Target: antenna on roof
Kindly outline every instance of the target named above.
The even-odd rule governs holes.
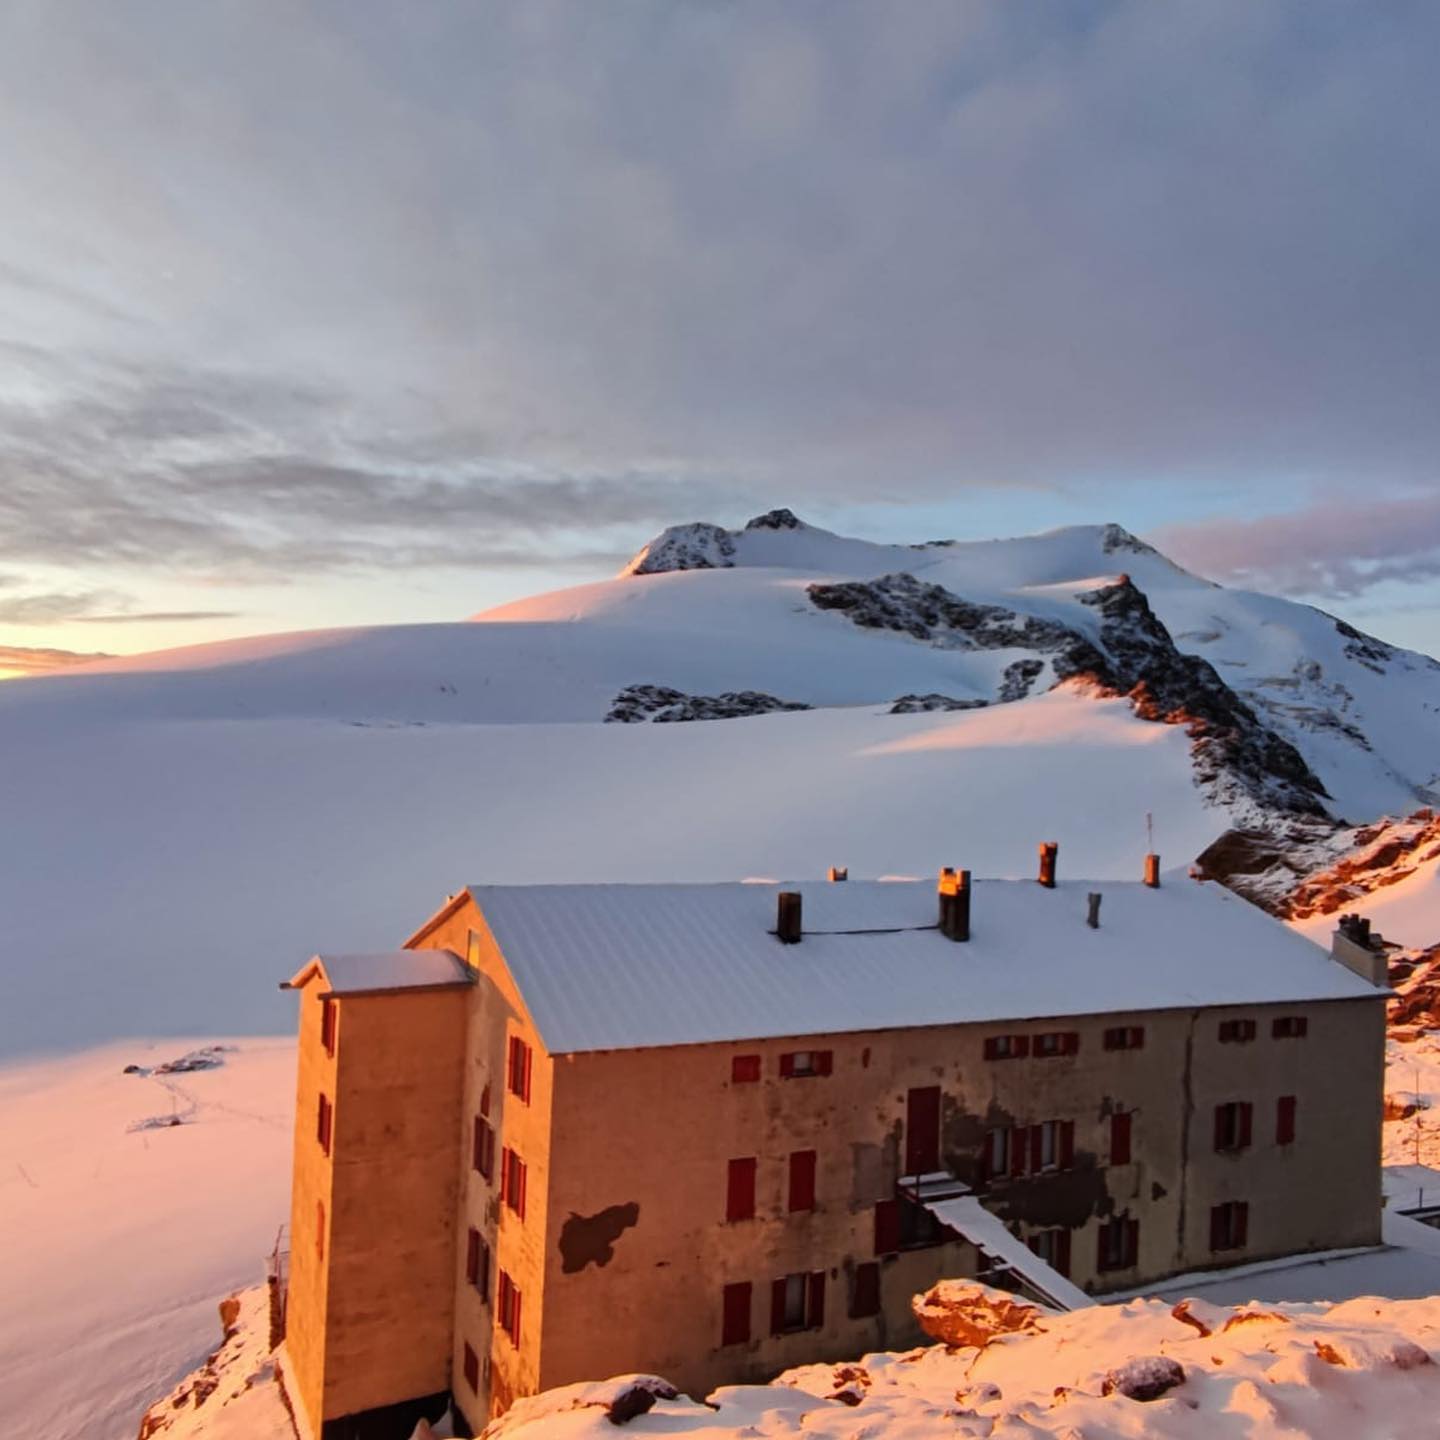
[[[1147,811],[1145,815],[1147,836],[1147,853],[1154,852],[1153,835],[1153,820],[1152,813]]]

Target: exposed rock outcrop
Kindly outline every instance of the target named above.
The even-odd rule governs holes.
[[[919,1324],[926,1334],[952,1348],[975,1347],[982,1348],[1003,1335],[1040,1330],[1044,1312],[1039,1306],[1019,1300],[1014,1296],[977,1282],[961,1280],[944,1280],[912,1298],[911,1307]]]
[[[898,697],[891,705],[889,714],[905,714],[941,711],[962,711],[986,707],[989,702],[978,698],[960,699],[933,692],[926,694],[909,694]]]
[[[667,687],[650,685],[634,685],[620,691],[605,718],[607,723],[667,723],[735,718],[773,713],[810,710],[811,706],[802,702],[788,701],[757,691],[728,692],[713,696],[689,695]]]

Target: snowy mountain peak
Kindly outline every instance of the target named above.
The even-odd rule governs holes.
[[[797,530],[810,528],[787,508],[776,508],[749,520],[744,527],[745,531],[764,530]]]

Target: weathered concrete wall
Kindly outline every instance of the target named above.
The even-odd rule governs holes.
[[[477,960],[481,978],[467,999],[465,1057],[458,1137],[459,1210],[452,1270],[455,1324],[452,1346],[453,1390],[470,1422],[479,1424],[517,1398],[540,1390],[540,1340],[545,1311],[544,1277],[548,1207],[552,1065],[528,1019],[495,942],[471,901],[464,905],[413,940],[416,946],[438,946]],[[514,1148],[527,1166],[526,1212],[523,1221],[500,1202],[500,1163],[503,1147]],[[488,1087],[489,1121],[495,1131],[495,1172],[488,1182],[472,1166],[472,1125]],[[522,1295],[520,1343],[517,1347],[495,1322],[498,1275],[502,1269],[514,1280]],[[508,1093],[505,1079],[509,1037],[516,1035],[532,1047],[531,1092],[528,1104]],[[479,1231],[491,1254],[487,1293],[482,1297],[465,1276],[466,1234],[471,1225]],[[462,1353],[467,1342],[483,1362],[479,1390],[473,1393],[463,1376]]]
[[[327,1420],[447,1390],[453,1319],[452,1261],[459,1180],[454,1164],[461,1095],[467,990],[413,991],[338,1000],[336,1057],[328,1059],[320,1042],[319,981],[308,984],[302,1002],[302,1034],[297,1122],[289,1349],[312,1417],[318,1367],[321,1417]],[[334,1103],[332,1158],[326,1159],[316,1137],[317,1095],[324,1088]],[[315,1200],[324,1196],[329,1230],[322,1262],[314,1246]],[[314,1351],[323,1335],[323,1368],[306,1358]],[[323,1286],[323,1308],[309,1299],[296,1301]]]
[[[1379,1240],[1378,1150],[1383,1054],[1383,1006],[1365,1001],[1058,1020],[556,1057],[543,1386],[629,1370],[653,1368],[698,1394],[718,1383],[771,1374],[785,1366],[914,1342],[908,1299],[938,1277],[973,1271],[975,1252],[961,1243],[911,1251],[881,1262],[882,1316],[848,1320],[849,1281],[856,1264],[873,1259],[874,1203],[891,1195],[902,1166],[907,1090],[942,1087],[942,1157],[951,1170],[978,1183],[982,1135],[989,1126],[1070,1119],[1075,1124],[1075,1165],[1068,1173],[990,1182],[986,1202],[1025,1235],[1056,1226],[1072,1231],[1071,1277],[1087,1289],[1125,1288],[1193,1267]],[[770,1282],[780,1274],[826,1269],[825,1324],[820,1330],[770,1337]],[[983,1040],[994,1033],[1033,1035],[1049,1030],[1079,1031],[1075,1056],[986,1061]],[[1099,1227],[1118,1215],[1140,1220],[1138,1264],[1103,1276],[1097,1271]],[[1254,1105],[1253,1143],[1241,1156],[1214,1153],[1213,1106],[1244,1099]],[[1243,1252],[1210,1252],[1210,1207],[1227,1199],[1250,1200],[1249,1243]],[[753,1284],[750,1345],[720,1348],[722,1286],[745,1279]],[[757,1218],[725,1223],[727,1161],[757,1156]],[[800,1148],[818,1151],[816,1212],[787,1215],[788,1156]],[[782,1051],[833,1049],[833,1074],[787,1081],[778,1075]],[[1131,1162],[1109,1164],[1109,1116],[1116,1107],[1133,1112]],[[1275,1102],[1285,1093],[1299,1096],[1297,1140],[1275,1146]],[[1127,1022],[1146,1027],[1141,1050],[1105,1052],[1103,1030]],[[1255,1019],[1258,1038],[1247,1044],[1221,1044],[1218,1023],[1232,1015]],[[1306,1014],[1310,1034],[1295,1040],[1272,1039],[1269,1021],[1277,1014]],[[761,1054],[762,1082],[731,1084],[732,1055]]]

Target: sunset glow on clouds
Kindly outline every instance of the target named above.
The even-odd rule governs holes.
[[[276,15],[244,4],[14,6],[0,22],[0,200],[8,220],[0,254],[0,644],[115,651],[290,627],[460,616],[513,595],[606,574],[662,524],[699,517],[729,524],[776,503],[885,538],[1004,533],[1113,518],[1214,576],[1330,603],[1388,637],[1433,649],[1440,593],[1433,465],[1438,445],[1435,98],[1430,69],[1440,12],[1418,6],[1211,3],[787,4],[557,4],[475,9],[332,2]]]

